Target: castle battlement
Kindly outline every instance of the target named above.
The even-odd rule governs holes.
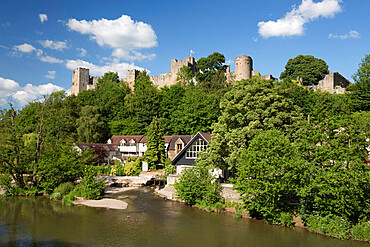
[[[180,69],[184,66],[186,66],[190,68],[194,75],[197,71],[197,62],[194,57],[185,57],[184,60],[171,59],[171,71],[161,75],[153,76],[149,76],[152,82],[159,87],[169,86],[173,85],[177,83],[177,75]],[[231,83],[244,79],[248,79],[252,77],[252,75],[259,74],[259,73],[253,70],[253,59],[249,56],[243,55],[235,58],[235,72],[230,72],[230,64],[226,69],[226,77],[230,84]],[[89,69],[83,68],[77,68],[73,73],[72,78],[72,82],[71,93],[76,95],[80,92],[84,90],[91,89],[95,88],[99,77],[89,77]],[[134,88],[135,81],[140,71],[138,70],[135,69],[131,70],[126,70],[126,78],[121,80],[126,81],[131,89],[132,91]],[[271,75],[269,78],[273,78]]]

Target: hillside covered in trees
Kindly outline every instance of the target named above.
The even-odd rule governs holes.
[[[86,168],[96,163],[96,156],[89,150],[79,154],[72,147],[76,142],[104,143],[113,135],[124,135],[147,134],[149,125],[155,118],[162,127],[164,135],[185,134],[194,134],[200,131],[213,133],[207,153],[196,163],[204,167],[219,167],[235,175],[233,181],[236,189],[242,194],[243,206],[253,216],[274,223],[290,225],[292,214],[299,214],[306,224],[319,231],[322,221],[334,225],[343,220],[347,223],[337,237],[345,238],[354,233],[349,231],[352,226],[367,224],[370,218],[370,168],[366,161],[368,153],[370,131],[370,54],[364,58],[353,78],[357,82],[348,88],[348,93],[341,95],[310,91],[285,76],[283,82],[263,80],[256,78],[236,82],[232,85],[226,84],[223,55],[212,61],[202,58],[202,73],[193,75],[184,68],[180,70],[178,83],[170,87],[156,88],[145,71],[141,72],[135,82],[134,91],[118,79],[117,73],[107,72],[99,81],[96,89],[84,91],[77,95],[68,96],[63,91],[54,93],[40,100],[31,102],[21,110],[3,109],[0,116],[0,184],[10,186],[11,179],[15,182],[14,191],[18,188],[29,190],[31,194],[50,193],[59,185],[65,182],[72,182],[81,177],[86,177],[85,184],[92,181],[93,174]],[[217,186],[205,186],[206,191],[211,188],[213,194],[201,193],[199,198],[191,198],[192,204],[211,198],[210,203],[218,202]],[[194,83],[194,75],[199,83]]]

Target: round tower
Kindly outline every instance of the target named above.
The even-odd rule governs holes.
[[[252,77],[253,63],[252,59],[250,56],[242,55],[243,56],[236,57],[235,60],[235,80],[238,81],[242,80],[243,79],[249,79]]]

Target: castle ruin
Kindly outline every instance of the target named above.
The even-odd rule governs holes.
[[[96,85],[98,81],[99,77],[94,76],[90,77],[89,73],[89,69],[83,68],[76,68],[76,69],[72,74],[72,79],[71,94],[76,95],[85,90],[91,89],[95,89]]]
[[[253,59],[249,56],[243,55],[235,58],[235,72],[230,72],[230,64],[226,69],[226,77],[228,82],[231,83],[245,79],[249,79],[253,77],[258,77],[267,80],[277,80],[271,75],[267,75],[261,76],[259,72],[253,70]],[[155,76],[150,76],[150,80],[159,87],[170,86],[177,83],[177,74],[182,67],[186,66],[190,68],[194,75],[197,71],[197,61],[192,57],[185,57],[184,60],[171,59],[171,71],[161,75]],[[315,86],[308,86],[307,88],[315,91],[319,89],[331,93],[343,94],[346,88],[350,83],[349,81],[337,72],[335,72],[328,75]],[[72,79],[71,94],[77,95],[79,93],[85,90],[91,89],[95,89],[99,78],[95,76],[90,77],[89,73],[89,69],[83,68],[78,68],[73,72]],[[140,71],[135,69],[126,71],[126,78],[120,80],[127,82],[131,90],[134,90],[135,81]]]

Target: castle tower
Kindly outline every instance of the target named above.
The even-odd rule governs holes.
[[[132,91],[134,91],[134,87],[135,81],[140,71],[135,69],[131,69],[133,70],[127,70],[126,73],[126,82],[128,83],[129,87]]]
[[[71,94],[77,95],[82,91],[87,89],[90,79],[89,73],[89,69],[83,68],[76,68],[76,69],[74,72],[73,70],[72,79]]]
[[[243,79],[249,79],[252,77],[253,63],[252,59],[250,56],[242,55],[243,56],[236,57],[235,60],[235,80],[238,81],[242,80]]]

